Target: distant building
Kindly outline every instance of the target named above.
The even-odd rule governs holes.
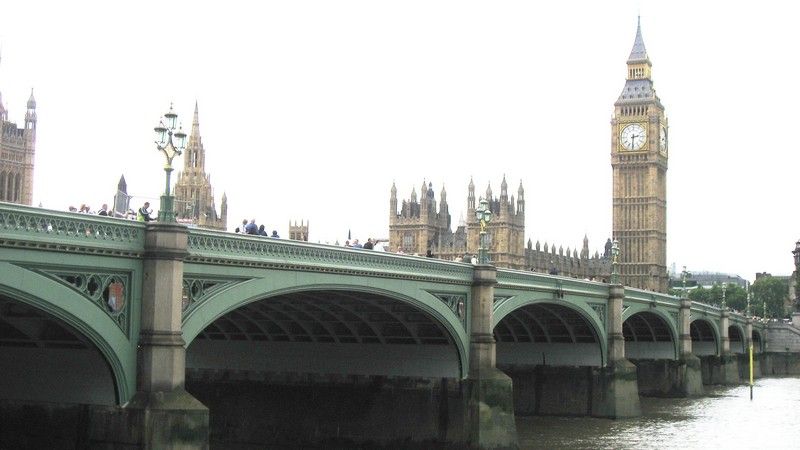
[[[487,226],[487,245],[491,262],[498,267],[536,271],[574,277],[607,280],[611,271],[609,255],[611,244],[608,240],[603,258],[597,252],[591,258],[588,246],[588,238],[584,237],[583,247],[581,251],[552,247],[545,243],[543,249],[537,241],[535,248],[530,239],[525,245],[525,209],[524,190],[521,182],[516,197],[509,196],[507,183],[504,176],[499,197],[494,197],[491,186],[487,187],[485,197],[494,216]],[[415,187],[412,191],[410,199],[399,201],[395,184],[391,187],[390,209],[389,252],[401,249],[404,253],[423,255],[430,253],[437,258],[449,260],[463,259],[467,255],[475,256],[478,252],[480,228],[475,212],[479,203],[476,199],[474,183],[471,179],[468,187],[467,210],[468,220],[461,220],[454,232],[451,228],[451,218],[445,188],[441,190],[438,209],[432,183],[423,183],[419,199]]]
[[[293,240],[302,241],[308,241],[308,237],[309,223],[301,221],[299,226],[296,221],[293,223],[290,222],[289,227],[289,239]]]
[[[205,228],[227,230],[227,198],[224,192],[221,201],[220,213],[217,214],[214,197],[209,175],[205,171],[205,153],[200,134],[199,126],[198,107],[196,102],[192,126],[187,146],[184,152],[184,166],[183,171],[179,172],[174,192],[176,215],[178,222]]]
[[[34,160],[35,152],[37,117],[36,110],[36,102],[32,90],[27,105],[27,110],[25,115],[24,128],[18,128],[17,123],[8,121],[8,112],[4,105],[0,93],[0,126],[2,130],[0,134],[0,201],[30,205],[32,205]]]

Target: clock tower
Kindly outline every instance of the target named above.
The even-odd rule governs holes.
[[[666,293],[668,286],[666,259],[666,176],[668,164],[668,124],[663,106],[653,87],[651,76],[652,65],[646,51],[639,23],[637,29],[634,45],[627,62],[627,78],[623,91],[614,105],[614,113],[611,123],[611,162],[613,173],[613,237],[619,241],[621,282],[627,286]]]

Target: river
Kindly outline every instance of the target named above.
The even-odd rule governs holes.
[[[677,399],[641,398],[642,416],[636,419],[614,420],[576,417],[516,417],[520,449],[679,449],[719,448],[736,449],[751,448],[800,449],[800,378],[768,378],[757,380],[754,389],[754,399],[750,401],[750,386],[726,387],[707,387],[707,395],[699,398]]]

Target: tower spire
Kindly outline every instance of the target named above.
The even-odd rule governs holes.
[[[640,20],[640,16],[637,16],[637,30],[633,47],[631,51],[630,55],[628,59],[628,64],[634,62],[638,62],[649,61],[649,60],[645,46],[642,36]]]
[[[199,122],[198,103],[196,99],[195,106],[193,117],[192,127],[191,134],[199,137]]]

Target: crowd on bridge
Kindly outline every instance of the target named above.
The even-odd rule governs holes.
[[[244,219],[242,222],[242,226],[235,228],[235,233],[239,234],[254,235],[279,239],[280,237],[277,230],[272,230],[270,235],[266,230],[264,224],[258,225],[255,223],[255,219],[248,220]]]

